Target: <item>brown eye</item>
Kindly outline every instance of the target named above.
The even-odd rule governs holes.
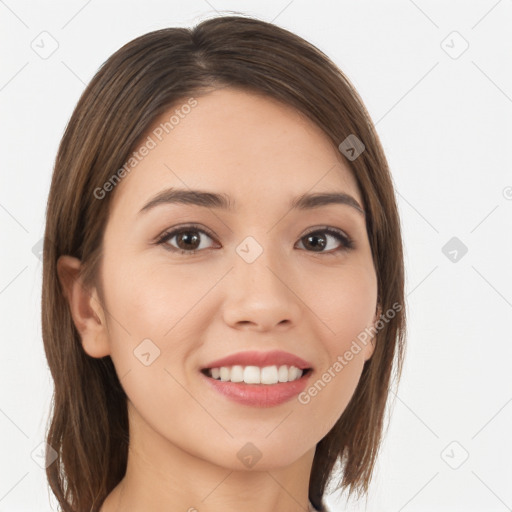
[[[211,239],[211,237],[207,232],[202,229],[197,228],[193,226],[187,226],[165,233],[158,239],[157,244],[166,244],[169,250],[179,252],[183,254],[193,254],[199,250],[205,249],[204,244],[201,248],[202,239],[206,237]],[[176,239],[175,244],[167,243],[175,238]]]
[[[335,252],[349,250],[354,247],[352,240],[342,232],[334,229],[326,227],[327,228],[318,229],[305,235],[300,241],[304,240],[303,245],[307,250],[311,249],[310,252],[314,252],[330,254]],[[328,239],[330,238],[335,238],[341,245],[341,247],[335,248],[329,247],[330,250],[323,250],[330,245]]]

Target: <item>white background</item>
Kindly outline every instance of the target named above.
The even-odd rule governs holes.
[[[375,512],[472,511],[500,512],[512,509],[512,377],[512,174],[510,152],[512,137],[512,0],[449,1],[280,1],[240,2],[215,0],[134,2],[82,0],[51,2],[0,0],[0,130],[1,158],[0,215],[1,237],[0,305],[2,341],[0,407],[0,511],[51,511],[44,471],[30,456],[42,441],[53,386],[44,356],[40,323],[41,264],[36,247],[43,234],[46,201],[55,155],[64,129],[81,92],[102,63],[123,44],[144,33],[167,26],[190,26],[219,13],[234,10],[273,22],[306,38],[330,56],[356,86],[373,118],[392,169],[403,224],[407,275],[408,349],[403,379],[397,392],[366,510]],[[454,263],[441,249],[454,236],[469,250]],[[332,495],[326,500],[333,511],[364,510],[364,502],[348,504]],[[52,44],[45,30],[59,45],[49,58],[41,58],[32,47]]]

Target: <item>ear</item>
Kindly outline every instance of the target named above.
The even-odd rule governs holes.
[[[370,338],[370,343],[366,345],[365,361],[371,358],[374,352],[376,344],[376,339],[377,333],[376,333]],[[375,324],[377,323],[380,318],[382,314],[382,309],[380,304],[377,304],[376,311],[372,325],[375,329]]]
[[[71,315],[74,323],[80,335],[84,351],[92,357],[99,358],[111,354],[105,314],[96,288],[86,288],[83,283],[80,274],[81,260],[67,255],[58,257],[57,266],[57,272],[63,293],[69,303]]]

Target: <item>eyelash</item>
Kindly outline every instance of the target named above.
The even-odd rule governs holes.
[[[327,233],[340,241],[342,245],[340,248],[325,252],[321,251],[315,254],[328,255],[332,256],[339,252],[351,251],[354,247],[354,241],[341,231],[327,226],[324,227],[317,228],[303,235],[300,240],[312,234]],[[195,224],[192,224],[169,231],[164,232],[155,242],[156,245],[162,245],[164,244],[175,236],[185,232],[196,231],[205,234],[209,237],[214,240],[215,238],[212,233]],[[184,250],[171,246],[165,247],[172,252],[177,252],[181,254],[192,255],[204,249]],[[315,253],[315,251],[306,251],[309,252]]]

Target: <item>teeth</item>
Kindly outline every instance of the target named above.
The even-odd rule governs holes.
[[[270,367],[265,367],[260,370],[260,383],[267,384],[274,384],[278,382],[278,370],[277,366],[268,366]]]
[[[233,366],[231,369],[230,375],[229,372],[229,368],[225,368],[228,372],[228,376],[226,380],[231,380],[231,382],[243,382],[244,380],[244,370],[242,366]]]
[[[238,383],[243,382],[247,384],[276,384],[279,382],[290,382],[298,379],[302,377],[303,371],[293,366],[282,365],[280,366],[269,366],[261,368],[256,366],[244,366],[236,365],[232,367],[227,367],[213,368],[208,370],[208,375],[216,380],[227,381]]]
[[[280,366],[278,372],[278,378],[279,382],[287,382],[288,380],[289,375],[289,371],[287,366]]]
[[[261,373],[260,368],[259,368],[255,366],[248,366],[244,368],[243,373],[243,379],[244,383],[249,384],[257,384],[261,383]]]

